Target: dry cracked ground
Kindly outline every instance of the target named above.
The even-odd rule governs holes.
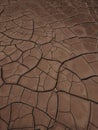
[[[98,130],[98,0],[0,0],[0,130]]]

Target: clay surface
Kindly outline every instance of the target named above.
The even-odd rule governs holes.
[[[98,0],[0,0],[0,130],[98,130]]]

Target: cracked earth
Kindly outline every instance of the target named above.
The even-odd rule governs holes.
[[[98,1],[96,0],[0,0],[0,130],[98,130]]]

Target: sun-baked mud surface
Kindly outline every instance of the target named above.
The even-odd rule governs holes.
[[[96,0],[0,0],[0,130],[98,130],[98,1]]]

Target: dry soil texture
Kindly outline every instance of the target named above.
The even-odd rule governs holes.
[[[0,130],[98,130],[98,0],[0,0]]]

